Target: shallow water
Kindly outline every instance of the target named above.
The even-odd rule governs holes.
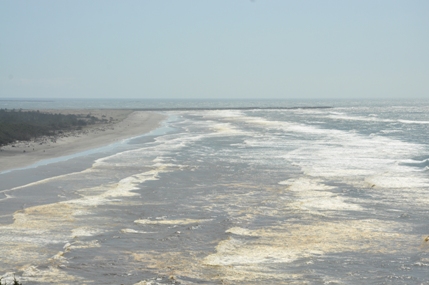
[[[0,175],[0,274],[10,279],[13,271],[24,284],[137,284],[152,284],[428,284],[429,260],[428,226],[429,178],[428,162],[429,104],[388,102],[369,103],[357,102],[345,104],[335,103],[332,109],[180,111],[165,112],[170,116],[165,131],[133,139],[124,144],[86,155],[33,168],[14,171]]]

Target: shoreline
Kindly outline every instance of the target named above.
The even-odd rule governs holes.
[[[118,141],[136,136],[142,135],[160,126],[160,124],[167,116],[158,113],[145,111],[137,111],[126,109],[113,109],[109,110],[105,109],[89,110],[83,109],[81,110],[42,110],[42,112],[69,114],[89,114],[102,118],[108,118],[112,121],[108,123],[99,123],[87,126],[81,130],[66,132],[52,136],[46,136],[28,141],[22,141],[13,143],[0,148],[0,172],[28,166],[42,160],[60,157],[111,144]]]

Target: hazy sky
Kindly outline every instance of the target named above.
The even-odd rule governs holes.
[[[352,1],[263,0],[169,1],[40,1],[16,1],[2,0],[0,4],[0,98],[40,97],[117,98],[332,98],[429,98],[429,1],[360,0]]]

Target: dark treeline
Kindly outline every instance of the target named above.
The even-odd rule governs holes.
[[[99,119],[89,115],[83,118],[73,115],[54,114],[44,113],[37,111],[28,111],[14,110],[0,109],[0,146],[12,143],[18,140],[28,140],[47,135],[53,135],[60,131],[68,131],[76,129],[79,129],[88,124],[88,122],[93,123]]]

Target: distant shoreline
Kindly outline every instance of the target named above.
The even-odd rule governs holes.
[[[206,111],[227,110],[286,110],[309,109],[329,109],[334,107],[328,106],[308,106],[306,107],[193,107],[185,108],[181,107],[175,108],[144,108],[134,109],[132,110],[139,111],[203,111],[208,110]]]
[[[21,141],[4,146],[0,148],[0,172],[17,168],[28,166],[41,160],[59,157],[103,146],[128,138],[140,135],[148,132],[158,127],[165,116],[157,113],[145,111],[137,111],[126,109],[109,110],[107,109],[78,109],[68,110],[40,110],[43,112],[67,114],[86,114],[90,113],[100,117],[104,116],[108,118],[112,117],[114,123],[110,123],[91,125],[80,130],[76,130],[64,133],[60,135],[48,136],[28,141]]]

